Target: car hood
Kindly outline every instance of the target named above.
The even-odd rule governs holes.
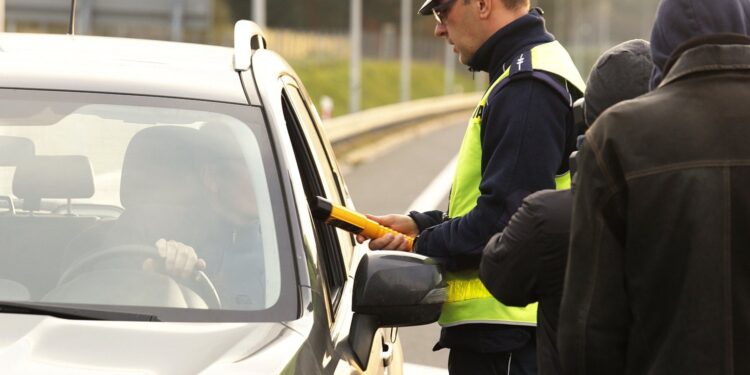
[[[0,366],[4,374],[192,374],[198,373],[215,374],[239,373],[248,374],[267,374],[284,372],[304,343],[304,336],[280,323],[180,323],[65,320],[47,316],[6,314],[0,314]]]

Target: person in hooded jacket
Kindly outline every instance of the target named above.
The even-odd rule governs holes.
[[[579,153],[571,244],[558,329],[558,345],[564,374],[750,374],[750,369],[750,274],[750,231],[746,230],[750,219],[750,104],[750,0],[663,0],[658,9],[650,41],[654,64],[651,93],[613,107],[601,116],[587,133],[584,147]]]
[[[544,190],[532,194],[525,199],[504,230],[492,237],[485,248],[480,267],[480,278],[492,295],[505,304],[512,306],[524,306],[539,301],[537,337],[537,358],[539,375],[561,374],[556,344],[558,318],[568,251],[573,195],[573,190]],[[650,75],[653,67],[648,42],[641,40],[632,40],[620,44],[603,53],[594,66],[589,76],[585,93],[584,121],[588,127],[607,108],[621,101],[631,99],[648,92]]]

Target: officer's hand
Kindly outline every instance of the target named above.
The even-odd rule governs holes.
[[[404,235],[415,237],[419,234],[418,227],[411,217],[404,215],[391,214],[382,216],[365,215],[370,219],[375,221],[384,226],[388,227],[404,234],[400,235],[387,234],[384,236],[376,239],[372,239],[369,244],[369,248],[373,250],[394,250],[409,251],[408,244]],[[357,240],[360,243],[366,242],[367,238],[358,234]]]
[[[159,255],[163,260],[163,266],[156,260],[152,258],[147,259],[143,264],[143,269],[151,271],[162,270],[167,274],[173,277],[189,278],[193,273],[199,270],[203,270],[207,267],[205,260],[199,258],[193,248],[180,242],[171,240],[161,239],[155,243]]]

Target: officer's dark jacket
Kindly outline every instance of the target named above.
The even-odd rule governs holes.
[[[587,133],[585,145],[579,155],[570,255],[559,324],[558,343],[565,374],[750,374],[750,239],[750,36],[710,36],[687,43],[659,67],[664,75],[660,87],[648,95],[618,105],[605,112]]]
[[[573,193],[569,190],[545,190],[529,195],[523,202],[521,207],[512,217],[505,231],[492,237],[485,248],[480,267],[480,278],[492,295],[504,304],[512,306],[524,306],[539,301],[537,323],[537,354],[540,374],[557,374],[561,373],[556,343],[559,308],[562,295],[565,266],[567,260]]]
[[[492,235],[502,230],[525,196],[535,191],[555,188],[554,175],[567,169],[567,157],[575,146],[573,117],[567,100],[555,88],[540,80],[519,75],[503,88],[491,93],[483,117],[480,137],[482,144],[482,180],[480,186],[481,195],[475,208],[465,216],[444,222],[442,212],[411,213],[422,232],[417,245],[417,253],[435,257],[450,257],[449,267],[477,266],[484,246]],[[554,41],[554,37],[546,31],[543,19],[536,9],[498,31],[479,49],[469,63],[471,70],[490,72],[490,82],[494,82],[517,56],[539,44]]]

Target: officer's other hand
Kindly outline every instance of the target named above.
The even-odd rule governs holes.
[[[369,248],[373,250],[394,250],[409,251],[405,235],[413,237],[415,237],[420,233],[416,224],[408,215],[402,215],[392,214],[383,216],[365,215],[370,219],[375,221],[382,225],[390,228],[404,234],[404,235],[399,235],[387,234],[384,236],[376,239],[372,239],[369,243]],[[358,234],[357,240],[360,243],[366,242],[367,238]]]
[[[369,242],[369,248],[372,250],[393,250],[406,251],[408,252],[412,250],[408,246],[408,242],[403,234],[394,235],[389,233],[382,237],[374,239]]]
[[[198,258],[197,254],[193,248],[187,245],[177,241],[163,239],[159,239],[155,244],[159,255],[162,259],[163,263],[156,259],[150,258],[143,262],[143,269],[150,271],[162,271],[173,277],[188,278],[196,272],[206,268],[206,264],[205,260]]]

